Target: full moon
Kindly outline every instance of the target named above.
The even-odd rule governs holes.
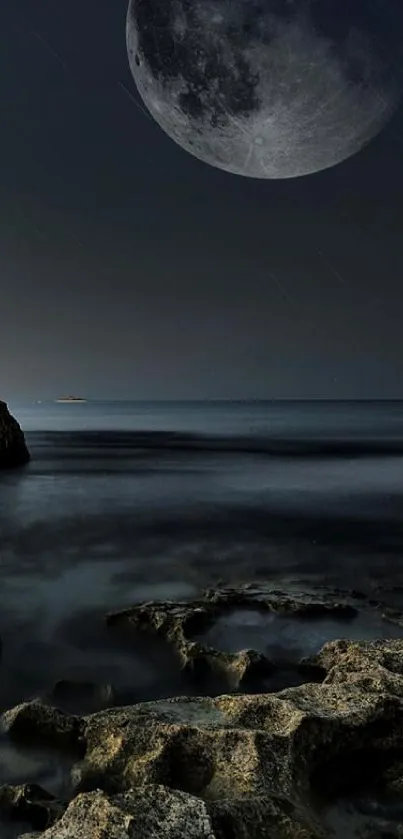
[[[402,18],[397,0],[130,0],[127,17],[126,38],[130,68],[140,95],[150,113],[166,134],[191,154],[208,164],[238,175],[264,179],[292,178],[309,174],[334,166],[357,152],[379,132],[398,106],[402,82]]]

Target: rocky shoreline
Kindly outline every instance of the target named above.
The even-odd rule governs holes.
[[[154,634],[174,650],[191,684],[200,686],[200,694],[103,709],[87,715],[69,714],[38,698],[6,711],[1,718],[2,738],[24,749],[48,749],[68,766],[62,786],[52,790],[42,787],[32,773],[24,785],[0,784],[0,813],[5,824],[21,825],[19,839],[242,839],[321,839],[325,837],[383,839],[403,836],[403,615],[358,592],[331,591],[322,586],[305,590],[296,585],[280,590],[265,583],[206,592],[198,601],[145,603],[105,617],[111,631],[135,637],[138,632]],[[402,635],[376,640],[329,639],[317,652],[301,658],[283,660],[283,650],[273,656],[254,649],[229,652],[204,641],[224,616],[231,617],[239,610],[270,618],[267,633],[277,620],[298,621],[302,632],[331,619],[345,636],[359,618],[375,633],[379,627]],[[264,689],[275,671],[292,667],[296,684],[274,691]],[[206,695],[211,676],[217,674],[228,689],[220,694]]]

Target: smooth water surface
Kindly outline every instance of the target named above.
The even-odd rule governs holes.
[[[107,634],[103,618],[106,611],[149,599],[192,598],[209,585],[288,575],[317,577],[328,582],[368,590],[375,585],[394,587],[402,578],[403,512],[403,403],[88,403],[76,404],[9,405],[25,430],[32,460],[25,469],[0,474],[0,636],[4,639],[0,707],[50,690],[57,679],[86,678],[117,685],[124,696],[134,688],[134,695],[149,698],[179,690],[178,677],[168,662],[161,668],[158,650],[125,644]]]

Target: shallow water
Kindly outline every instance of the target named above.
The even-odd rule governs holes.
[[[9,405],[27,433],[32,462],[24,469],[0,474],[0,635],[3,641],[0,688],[0,709],[37,695],[49,698],[54,683],[61,679],[92,680],[102,685],[113,684],[120,702],[192,692],[180,674],[176,659],[164,646],[149,639],[125,639],[105,629],[104,613],[142,600],[198,597],[205,586],[271,578],[275,582],[289,575],[367,591],[389,586],[385,596],[391,604],[403,601],[395,587],[403,582],[403,403],[273,403],[193,404],[89,403],[81,405],[35,405]],[[391,625],[335,625],[330,620],[300,627],[280,619],[267,623],[245,613],[217,623],[210,638],[227,649],[251,646],[285,661],[317,650],[326,639],[342,635],[371,638],[380,634],[395,637],[401,632]],[[19,777],[34,781],[36,756],[29,771],[26,756],[15,753],[3,744],[3,780]],[[70,709],[79,712],[93,710],[93,699],[79,697]]]
[[[403,795],[401,802],[393,804],[382,804],[374,798],[356,802],[346,801],[338,801],[324,813],[324,820],[329,832],[329,838],[338,839],[401,839],[401,826],[403,819]]]
[[[264,613],[249,609],[237,609],[227,615],[221,617],[202,635],[197,638],[201,641],[228,652],[235,653],[243,649],[254,649],[262,653],[275,663],[297,663],[301,658],[317,653],[326,642],[336,639],[350,639],[355,641],[394,638],[403,638],[403,628],[385,621],[378,613],[365,613],[348,620],[321,617],[314,620],[288,617],[271,613]]]
[[[400,517],[403,499],[403,403],[167,403],[90,403],[70,405],[43,403],[36,405],[10,406],[26,431],[33,459],[26,469],[0,474],[0,633],[4,645],[0,695],[0,707],[49,690],[55,680],[87,673],[100,682],[116,682],[123,692],[129,685],[142,695],[158,694],[178,687],[176,673],[170,684],[165,667],[161,672],[149,650],[127,649],[107,635],[103,623],[104,612],[147,599],[188,598],[197,596],[205,586],[293,574],[366,590],[378,584],[393,586],[387,596],[392,603],[398,596],[393,587],[403,580],[403,522]],[[276,644],[291,649],[297,642],[293,628],[277,625]],[[265,633],[246,626],[248,645],[260,646]],[[237,644],[240,628],[236,623],[226,629],[226,641]],[[333,627],[323,628],[323,638],[333,634]]]
[[[71,768],[77,759],[62,754],[55,750],[40,748],[25,748],[10,742],[4,734],[0,736],[0,783],[20,784],[29,783],[35,783],[40,785],[51,794],[62,798],[68,795],[72,788],[71,777]]]

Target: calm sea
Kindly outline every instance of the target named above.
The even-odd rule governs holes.
[[[3,639],[3,679],[0,705],[43,691],[58,678],[83,676],[136,684],[146,692],[155,677],[150,651],[140,662],[106,639],[102,618],[105,611],[145,599],[191,597],[208,585],[272,576],[318,576],[325,581],[362,588],[395,586],[403,581],[403,403],[301,403],[289,402],[247,403],[173,403],[91,402],[83,404],[9,404],[25,431],[33,461],[24,469],[0,475],[0,632]]]

